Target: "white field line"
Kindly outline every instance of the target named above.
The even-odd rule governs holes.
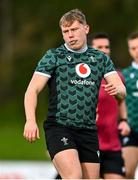
[[[57,173],[55,168],[51,162],[31,161],[0,161],[0,179],[22,179],[26,180],[27,179],[33,180],[33,179],[37,180],[41,180],[46,179],[46,180],[50,179],[54,179]],[[135,178],[136,179],[138,179],[138,166],[136,171]]]
[[[0,161],[0,179],[36,179],[34,180],[38,179],[39,180],[44,179],[48,180],[49,179],[54,179],[55,175],[56,175],[56,171],[52,163],[48,162],[30,161]]]

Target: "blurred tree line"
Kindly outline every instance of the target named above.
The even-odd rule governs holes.
[[[25,121],[23,103],[24,94],[33,72],[39,60],[48,49],[59,46],[63,42],[58,23],[61,16],[70,9],[78,8],[82,10],[86,16],[88,23],[90,26],[90,33],[99,31],[103,31],[108,33],[111,39],[112,57],[116,65],[122,68],[130,64],[130,58],[128,54],[126,39],[129,33],[138,30],[138,15],[137,10],[138,4],[137,0],[86,0],[72,0],[68,1],[60,0],[26,0],[22,1],[16,0],[0,0],[0,88],[0,114],[1,124],[0,129],[3,129],[4,135],[0,133],[3,141],[6,139],[5,134],[10,131],[10,127],[20,127],[20,135],[22,135],[22,128]],[[38,108],[38,117],[41,123],[45,117],[45,113],[47,104],[47,98],[44,96],[48,93],[46,89],[40,96],[41,103]]]

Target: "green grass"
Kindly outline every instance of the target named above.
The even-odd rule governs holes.
[[[42,160],[47,160],[49,159],[46,153],[47,153],[46,148],[44,136],[44,134],[41,130],[40,133],[40,139],[38,140],[34,143],[30,143],[26,141],[23,137],[22,132],[23,132],[23,128],[19,126],[4,126],[0,131],[0,140],[1,144],[0,151],[0,159],[3,160]]]
[[[39,123],[40,135],[40,140],[38,140],[34,143],[30,143],[26,141],[23,137],[23,131],[25,120],[24,109],[22,100],[21,102],[17,101],[17,99],[10,100],[10,101],[2,104],[0,110],[0,160],[49,160],[47,153],[44,136],[43,125],[43,120],[45,117],[46,110],[47,108],[47,104],[46,100],[41,98],[41,106],[38,107],[38,112],[37,114],[39,118],[38,123]]]

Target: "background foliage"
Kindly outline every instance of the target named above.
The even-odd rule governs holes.
[[[37,111],[38,122],[41,129],[41,139],[37,142],[31,145],[24,140],[22,136],[23,128],[25,120],[23,104],[24,93],[39,59],[40,59],[47,49],[59,46],[63,42],[59,27],[58,26],[58,22],[61,16],[67,11],[71,9],[78,8],[82,10],[86,15],[88,23],[91,27],[90,32],[104,31],[108,33],[111,39],[112,45],[112,58],[118,67],[122,68],[130,64],[130,58],[127,49],[126,39],[129,33],[138,30],[138,15],[137,10],[138,4],[138,0],[84,0],[72,0],[68,1],[58,0],[26,0],[22,1],[14,0],[1,0],[0,3],[0,75],[0,143],[1,141],[0,150],[0,159],[33,159],[44,160],[47,158],[43,130],[42,131],[43,121],[46,117],[47,107],[47,99],[48,93],[47,89],[43,91],[39,97],[39,105]]]

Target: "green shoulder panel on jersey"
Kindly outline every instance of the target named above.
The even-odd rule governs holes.
[[[54,69],[56,65],[56,60],[54,56],[54,55],[51,50],[47,51],[46,53],[41,59],[38,63],[37,67],[36,67],[35,71],[50,75],[52,74]]]

